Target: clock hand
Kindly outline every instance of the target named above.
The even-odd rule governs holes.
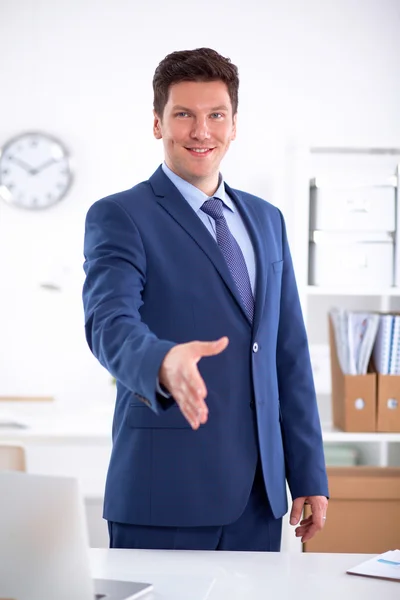
[[[25,162],[15,157],[11,156],[10,155],[9,160],[10,160],[21,167],[25,170],[32,174],[33,174],[34,169],[32,169],[32,167]]]
[[[44,163],[38,167],[31,170],[31,173],[34,175],[38,174],[40,172],[44,169],[56,162],[57,161],[53,158],[51,158]]]

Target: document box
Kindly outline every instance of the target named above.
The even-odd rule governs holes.
[[[372,234],[365,233],[357,235],[350,233],[343,234],[315,231],[311,233],[310,247],[309,276],[309,285],[324,286],[335,286],[392,287],[394,279],[394,245],[392,235],[388,233]]]
[[[312,184],[310,192],[310,230],[340,231],[395,231],[396,227],[395,216],[395,187],[391,185],[356,187],[316,187]]]

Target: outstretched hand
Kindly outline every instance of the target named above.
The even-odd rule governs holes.
[[[165,356],[159,371],[159,381],[171,394],[177,403],[182,413],[194,430],[207,421],[208,415],[208,409],[205,399],[207,395],[207,388],[198,370],[197,365],[201,358],[219,354],[226,348],[229,342],[228,337],[223,337],[216,341],[210,342],[195,341],[174,346]]]

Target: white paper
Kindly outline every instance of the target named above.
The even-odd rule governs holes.
[[[389,551],[379,555],[348,570],[347,573],[352,574],[371,577],[380,578],[391,579],[400,581],[400,550]]]

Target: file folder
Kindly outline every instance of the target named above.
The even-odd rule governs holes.
[[[364,375],[350,375],[344,374],[339,363],[331,317],[329,315],[329,335],[330,341],[332,392],[332,408],[333,422],[334,426],[344,431],[353,432],[371,432],[376,431],[376,373],[368,373]]]

